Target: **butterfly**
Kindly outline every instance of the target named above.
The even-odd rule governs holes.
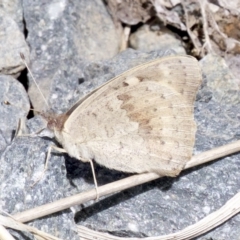
[[[197,92],[202,80],[201,71],[197,60],[190,56],[168,56],[145,63],[131,69],[110,80],[80,100],[65,113],[60,115],[44,113],[40,114],[48,121],[48,127],[54,134],[57,140],[63,147],[61,151],[66,152],[72,157],[85,162],[92,162],[92,160],[108,168],[120,171],[133,173],[154,172],[162,176],[176,176],[180,173],[187,161],[191,159],[195,140],[196,126],[194,119],[194,104]]]

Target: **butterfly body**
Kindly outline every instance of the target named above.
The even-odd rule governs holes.
[[[154,60],[136,67],[114,78],[88,95],[77,103],[66,113],[55,117],[53,122],[48,120],[49,128],[53,130],[56,138],[62,145],[69,155],[85,162],[91,159],[108,168],[126,172],[140,173],[147,172],[156,172],[161,175],[172,176],[177,176],[191,156],[194,144],[196,128],[193,113],[195,97],[201,81],[201,74],[197,60],[189,56],[172,56]]]

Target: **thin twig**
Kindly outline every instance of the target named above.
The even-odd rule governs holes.
[[[96,193],[95,189],[93,189],[70,197],[69,197],[55,201],[56,202],[46,204],[20,213],[15,214],[13,217],[17,220],[21,222],[26,222],[54,213],[61,211],[75,205],[79,205],[85,202],[96,199]],[[99,193],[99,197],[115,193],[153,180],[162,177],[155,173],[143,173],[145,174],[134,175],[124,179],[111,183],[105,185],[98,188]],[[240,151],[240,140],[232,143],[207,151],[192,157],[192,159],[186,164],[185,169],[209,162],[214,160]]]
[[[128,45],[129,38],[131,29],[130,26],[125,26],[122,33],[121,40],[120,52],[121,52],[127,49]]]
[[[189,36],[192,41],[192,43],[194,47],[196,50],[197,54],[201,53],[200,52],[200,50],[197,42],[196,41],[195,35],[193,33],[190,28],[189,23],[189,17],[186,5],[185,4],[183,0],[181,3],[184,10],[185,17],[185,21],[187,32]]]
[[[13,238],[11,234],[7,231],[5,227],[3,227],[0,223],[0,239],[3,240],[15,240],[15,238]]]
[[[202,18],[203,25],[203,29],[205,40],[205,42],[202,48],[202,51],[206,46],[207,52],[208,53],[213,53],[213,51],[211,43],[209,36],[208,29],[208,20],[206,14],[206,0],[198,0],[200,6]]]
[[[2,225],[6,227],[21,231],[25,232],[29,232],[35,235],[35,237],[41,237],[41,239],[50,240],[62,240],[54,236],[39,230],[38,229],[21,223],[15,220],[11,217],[7,217],[0,215],[0,225]],[[0,237],[0,239],[3,240],[13,240],[10,238],[1,238],[1,234]]]

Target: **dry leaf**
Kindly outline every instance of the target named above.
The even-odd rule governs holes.
[[[153,5],[157,14],[157,15],[160,19],[162,21],[166,24],[169,24],[183,31],[186,31],[186,27],[185,25],[180,18],[179,13],[178,15],[177,11],[167,9],[165,6],[166,5],[163,5],[161,0],[152,0]]]
[[[146,22],[153,14],[153,7],[150,0],[109,0],[107,1],[108,5],[108,8],[115,22],[118,20],[126,24],[133,25],[137,24],[140,22]]]

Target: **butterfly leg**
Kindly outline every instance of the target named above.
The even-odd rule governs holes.
[[[34,138],[35,137],[39,137],[41,132],[45,130],[46,128],[44,127],[36,132],[30,133],[25,133],[26,131],[26,125],[25,120],[24,118],[20,118],[18,122],[18,123],[13,139],[17,138],[18,137],[30,137]],[[44,134],[43,136],[45,136]]]
[[[19,118],[16,130],[14,135],[12,139],[12,142],[16,137],[24,135],[22,133],[25,129],[26,125],[25,122],[25,118],[21,117],[23,118]],[[4,101],[3,104],[8,105],[12,105],[10,102],[6,101]]]
[[[43,175],[44,173],[47,169],[48,161],[49,160],[52,149],[53,149],[59,152],[63,153],[67,153],[67,151],[65,149],[57,147],[53,145],[49,147],[46,159],[46,161],[45,165]],[[96,200],[100,199],[99,198],[98,184],[97,183],[96,176],[94,168],[93,161],[90,159],[88,159],[89,162],[91,166],[94,182],[96,190]]]
[[[23,136],[23,134],[24,136],[23,131],[25,131],[25,120],[22,118],[20,118],[18,122],[17,128],[15,132],[14,136],[13,140],[14,139],[19,136]]]
[[[91,166],[93,177],[94,182],[96,191],[96,201],[98,201],[99,197],[98,185],[97,182],[94,168],[93,161],[90,159],[88,160]]]
[[[31,187],[32,187],[41,180],[46,171],[47,171],[49,159],[50,157],[50,155],[53,149],[57,151],[62,153],[66,153],[66,150],[62,148],[57,147],[53,145],[49,146],[47,154],[45,163],[43,172],[41,174],[38,178],[32,185]]]

